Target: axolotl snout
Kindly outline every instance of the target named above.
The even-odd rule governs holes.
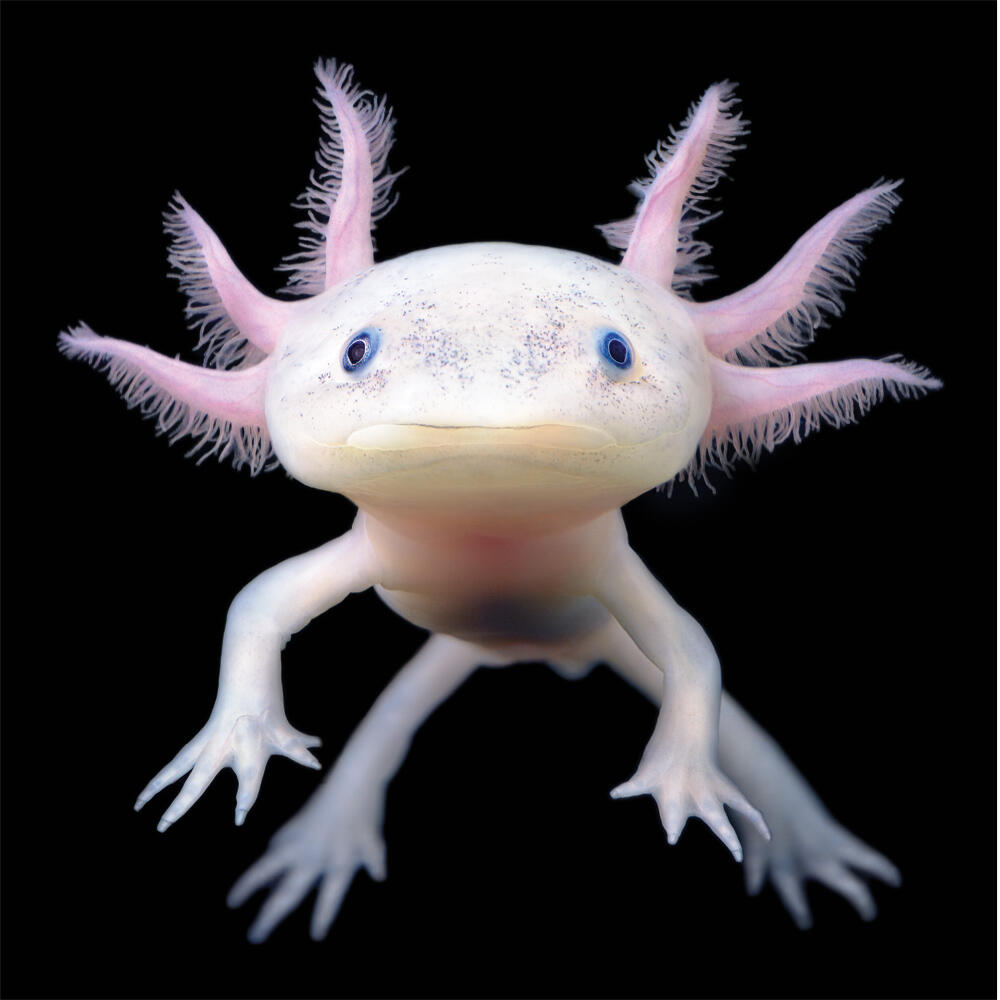
[[[172,259],[206,355],[203,368],[80,327],[60,336],[63,351],[106,366],[113,383],[166,431],[257,471],[280,463],[296,480],[350,497],[360,511],[348,534],[262,573],[236,596],[226,621],[218,698],[207,724],[141,792],[135,808],[187,773],[187,781],[160,821],[161,831],[180,818],[226,765],[239,777],[235,822],[242,823],[258,792],[267,758],[276,753],[319,768],[309,748],[319,742],[291,727],[283,709],[279,653],[291,635],[351,593],[374,587],[388,605],[432,636],[396,676],[349,740],[322,787],[232,889],[233,906],[278,878],[249,934],[260,941],[318,883],[311,933],[325,935],[358,868],[384,878],[383,795],[420,723],[478,666],[538,659],[573,677],[604,661],[661,705],[658,721],[636,773],[611,795],[653,794],[671,844],[691,815],[703,819],[744,865],[750,892],[770,878],[798,924],[811,921],[802,882],[815,877],[850,900],[864,918],[875,915],[871,893],[858,873],[898,882],[893,864],[838,825],[772,739],[721,689],[719,661],[702,627],[673,601],[629,546],[620,506],[675,477],[689,480],[829,423],[848,423],[886,392],[905,397],[939,385],[925,370],[898,360],[792,364],[827,316],[837,314],[866,240],[899,202],[892,182],[868,189],[822,218],[762,279],[735,295],[697,304],[688,296],[708,247],[694,238],[706,195],[718,182],[745,127],[729,83],[710,88],[675,137],[652,153],[634,217],[602,227],[610,243],[624,251],[620,265],[564,250],[498,243],[440,247],[375,264],[370,231],[391,204],[387,156],[394,126],[386,103],[354,85],[351,68],[317,64],[323,107],[320,172],[302,199],[309,216],[301,251],[286,263],[295,300],[270,299],[247,282],[201,217],[179,195],[167,217]]]

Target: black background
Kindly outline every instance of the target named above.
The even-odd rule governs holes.
[[[5,581],[4,987],[7,996],[629,995],[714,996],[984,996],[995,992],[995,831],[993,585],[995,7],[991,5],[289,5],[4,5],[4,271]],[[945,389],[918,402],[883,404],[856,426],[789,445],[696,499],[685,487],[636,500],[626,512],[634,547],[716,642],[728,687],[782,743],[840,820],[902,867],[902,889],[874,888],[881,914],[866,926],[831,892],[812,889],[816,928],[799,934],[772,893],[746,899],[738,866],[697,821],[668,849],[650,798],[612,802],[607,791],[631,774],[653,726],[654,710],[605,668],[572,684],[537,666],[479,672],[422,730],[388,796],[388,882],[359,876],[326,943],[311,944],[302,907],[260,948],[244,943],[251,910],[226,911],[224,892],[316,785],[318,775],[274,758],[244,829],[232,828],[233,774],[228,771],[167,835],[154,832],[169,792],[133,815],[136,793],[203,723],[214,699],[218,650],[229,600],[257,572],[348,529],[352,506],[274,473],[255,479],[209,461],[198,467],[124,406],[100,376],[57,355],[54,336],[75,321],[194,360],[175,283],[167,281],[160,214],[176,188],[209,220],[249,278],[273,292],[278,259],[295,248],[293,199],[304,185],[317,137],[311,64],[321,54],[353,62],[364,85],[389,94],[400,124],[391,166],[408,165],[398,205],[377,230],[380,259],[437,244],[493,239],[561,246],[612,258],[592,225],[629,215],[643,157],[714,80],[736,79],[753,130],[720,192],[725,215],[705,228],[719,278],[701,294],[715,298],[755,280],[820,215],[882,176],[906,178],[895,222],[877,236],[845,315],[819,336],[811,360],[903,353],[943,378]],[[292,724],[324,738],[324,768],[421,636],[365,594],[315,622],[285,650],[286,699]]]

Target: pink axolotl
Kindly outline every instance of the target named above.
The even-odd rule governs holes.
[[[60,336],[62,351],[103,366],[128,403],[156,419],[159,429],[255,472],[279,464],[306,485],[345,494],[359,509],[350,532],[257,576],[234,599],[225,626],[218,697],[207,724],[141,792],[136,808],[187,773],[188,777],[158,828],[177,822],[227,765],[237,774],[236,824],[244,822],[272,753],[319,768],[309,748],[319,743],[288,724],[282,702],[279,653],[291,635],[351,593],[374,587],[387,605],[432,636],[392,681],[348,742],[322,787],[232,889],[232,906],[279,877],[249,934],[260,941],[319,883],[311,933],[325,935],[358,868],[384,878],[383,795],[421,721],[478,666],[543,660],[570,677],[604,661],[660,704],[659,720],[635,774],[611,795],[654,795],[670,844],[691,815],[702,819],[744,865],[751,893],[769,877],[799,926],[811,921],[802,883],[813,877],[846,897],[866,920],[876,908],[860,873],[897,883],[896,867],[837,823],[771,738],[721,689],[719,661],[705,632],[668,594],[629,546],[620,508],[625,502],[676,477],[690,480],[828,424],[847,424],[883,396],[916,394],[940,385],[924,370],[896,359],[793,364],[827,317],[838,314],[866,241],[897,205],[896,183],[880,183],[825,215],[763,278],[736,294],[701,303],[687,296],[709,247],[694,238],[705,204],[746,130],[729,83],[710,87],[677,134],[651,154],[634,216],[602,228],[611,245],[624,251],[619,265],[565,250],[499,243],[446,246],[375,264],[371,228],[391,206],[388,158],[394,123],[385,102],[354,85],[351,67],[318,63],[323,127],[318,170],[302,202],[309,215],[301,252],[287,261],[294,301],[269,298],[244,279],[211,229],[179,195],[167,218],[172,257],[206,356],[202,368],[80,326]]]

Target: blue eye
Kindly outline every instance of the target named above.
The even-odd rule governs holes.
[[[343,367],[346,371],[353,372],[358,370],[367,364],[375,353],[378,346],[378,337],[376,332],[372,330],[362,330],[350,339],[345,349],[342,360]]]
[[[617,368],[624,370],[630,368],[633,362],[633,354],[631,346],[627,338],[622,334],[614,330],[609,330],[604,334],[599,343],[601,352],[604,358]]]

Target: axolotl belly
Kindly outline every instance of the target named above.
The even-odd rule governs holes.
[[[402,538],[371,519],[365,519],[364,528],[386,571],[387,583],[374,588],[384,602],[408,621],[431,632],[454,636],[518,659],[516,652],[523,648],[535,658],[551,659],[539,653],[569,648],[607,623],[608,610],[581,586],[589,569],[607,548],[624,535],[624,527],[617,513],[569,530],[537,537],[517,538],[472,534],[426,543],[414,538]]]
[[[694,237],[709,195],[746,131],[731,84],[711,86],[674,137],[651,154],[633,217],[601,227],[620,263],[553,248],[487,243],[441,247],[375,263],[371,227],[391,206],[388,154],[394,125],[386,102],[354,85],[351,68],[322,62],[316,67],[323,102],[320,168],[302,199],[308,214],[300,252],[286,260],[292,301],[265,296],[244,278],[203,218],[178,195],[167,218],[173,264],[206,355],[200,367],[79,326],[59,338],[64,353],[105,367],[113,384],[163,430],[255,472],[280,464],[300,483],[348,496],[360,510],[350,532],[262,573],[237,595],[226,619],[218,697],[208,722],[140,793],[137,809],[175,780],[188,776],[157,827],[164,831],[185,813],[226,765],[237,773],[236,824],[241,824],[257,796],[266,762],[273,753],[319,768],[310,748],[319,742],[290,726],[283,708],[280,652],[292,634],[351,593],[373,588],[391,608],[432,635],[398,673],[350,739],[321,788],[231,891],[231,905],[278,878],[249,935],[259,941],[319,883],[311,933],[325,936],[359,867],[384,878],[383,793],[421,722],[478,666],[542,659],[571,677],[603,661],[661,705],[657,725],[634,775],[611,795],[653,794],[670,844],[676,842],[688,817],[700,817],[745,866],[747,888],[755,893],[769,878],[800,927],[811,921],[802,883],[812,877],[845,896],[866,919],[876,911],[862,874],[898,882],[895,866],[836,822],[776,744],[721,690],[719,661],[703,628],[675,602],[630,548],[619,508],[638,494],[674,479],[690,481],[828,424],[849,423],[885,394],[911,396],[940,385],[925,370],[899,359],[796,363],[819,327],[840,310],[866,241],[899,203],[895,183],[879,183],[834,209],[805,234],[776,266],[743,291],[711,301],[692,301],[708,246]]]

